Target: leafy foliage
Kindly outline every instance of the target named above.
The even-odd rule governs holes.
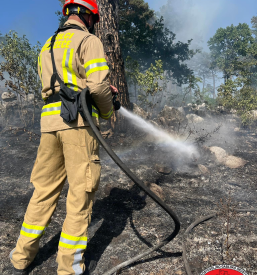
[[[198,104],[201,99],[201,95],[200,88],[198,84],[199,82],[203,82],[202,81],[199,77],[195,77],[194,73],[193,75],[192,73],[188,78],[188,84],[183,90],[184,94],[183,96],[181,105],[183,105],[188,102],[195,102]]]
[[[188,43],[176,42],[175,43],[176,35],[164,26],[163,17],[157,18],[153,10],[150,9],[147,3],[142,0],[120,0],[119,5],[119,23],[121,48],[125,59],[129,56],[133,59],[137,61],[144,70],[157,60],[163,60],[163,69],[169,73],[177,82],[179,84],[186,83],[187,78],[191,71],[183,62],[191,58],[195,53],[195,51],[189,49],[191,41],[190,39]]]
[[[251,20],[252,28],[252,34],[254,35],[256,42],[257,40],[257,16],[253,16]]]
[[[224,84],[219,87],[218,92],[218,98],[219,104],[223,105],[228,110],[234,109],[241,117],[243,124],[248,124],[252,122],[252,110],[257,109],[257,93],[256,89],[257,85],[257,44],[252,34],[254,33],[247,24],[240,24],[236,26],[231,25],[225,29],[219,28],[213,38],[208,42],[213,59],[213,65],[216,65],[219,69],[223,71],[225,81]],[[256,23],[254,19],[252,19],[253,27],[256,28]]]
[[[246,23],[235,26],[232,25],[224,29],[223,28],[219,28],[216,33],[208,42],[212,57],[213,61],[212,62],[213,67],[217,67],[223,72],[225,81],[226,81],[232,76],[236,76],[245,70],[246,61],[248,61],[242,57],[247,57],[251,53],[254,41],[250,28]]]
[[[32,47],[29,42],[25,35],[19,38],[17,32],[11,31],[4,36],[4,42],[1,43],[0,49],[0,53],[4,60],[0,65],[0,74],[1,80],[5,80],[5,86],[18,93],[21,95],[32,93],[39,91],[41,87],[41,83],[37,75],[38,73],[37,64],[41,46],[39,41],[36,46]],[[8,72],[8,78],[5,79],[4,72]]]
[[[126,73],[130,83],[134,84],[139,87],[139,93],[138,98],[140,102],[142,107],[146,108],[147,110],[155,108],[156,103],[155,103],[159,92],[163,90],[163,86],[161,86],[159,82],[164,80],[164,76],[163,63],[161,60],[155,61],[155,65],[151,64],[149,68],[144,72],[140,72],[140,67],[138,63],[129,57],[127,59],[127,64],[129,69]]]
[[[121,48],[125,61],[128,56],[138,62],[143,71],[150,67],[152,63],[154,64],[156,60],[163,60],[163,69],[168,72],[170,76],[177,81],[178,84],[186,83],[188,77],[191,73],[191,70],[183,62],[191,58],[195,53],[195,51],[188,49],[192,40],[188,40],[188,43],[176,42],[175,43],[176,35],[164,27],[163,18],[157,18],[155,13],[144,0],[119,0],[119,35]],[[67,18],[62,16],[62,12],[57,12],[61,25],[65,22]],[[59,0],[62,6],[64,4],[65,0]]]
[[[233,109],[237,111],[237,113],[241,116],[242,122],[245,125],[251,124],[252,120],[252,110],[257,110],[257,90],[251,86],[251,80],[246,77],[239,77],[234,80],[229,79],[226,83],[220,86],[218,95],[218,99],[221,104],[229,110]]]

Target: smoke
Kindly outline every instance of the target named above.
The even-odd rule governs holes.
[[[197,0],[168,0],[166,4],[159,9],[161,10],[157,14],[164,17],[164,22],[165,26],[175,33],[178,41],[186,42],[190,39],[193,39],[192,44],[192,48],[198,48],[204,44],[206,48],[206,43],[209,39],[210,35],[209,34],[215,21],[218,15],[224,7],[224,3],[220,0],[215,1]]]
[[[121,115],[122,115],[129,120],[129,122],[136,126],[137,128],[146,133],[150,135],[154,140],[156,144],[163,148],[168,152],[175,152],[186,158],[191,158],[199,155],[198,154],[197,149],[191,144],[177,139],[165,131],[154,126],[140,117],[128,111],[122,107],[121,107],[120,111]]]

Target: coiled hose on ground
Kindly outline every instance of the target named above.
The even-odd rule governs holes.
[[[187,257],[186,251],[186,247],[185,243],[188,236],[191,231],[200,224],[213,218],[218,216],[218,213],[216,213],[198,219],[189,226],[186,230],[183,236],[182,246],[183,254],[183,259],[187,275],[193,275]],[[253,209],[237,209],[234,211],[239,212],[257,212],[257,209],[251,208]]]
[[[87,100],[89,97],[89,91],[90,90],[86,89],[82,91],[81,100],[83,111],[87,120],[87,121],[95,134],[96,137],[100,143],[106,151],[114,161],[128,177],[149,195],[164,211],[168,213],[173,220],[175,224],[174,230],[167,238],[163,240],[157,245],[156,245],[142,253],[119,265],[104,273],[104,275],[110,275],[123,268],[131,264],[157,250],[164,246],[168,243],[173,239],[174,239],[179,232],[180,228],[180,224],[179,220],[177,216],[171,208],[167,205],[147,187],[120,159],[113,151],[105,141],[102,136],[98,129],[93,122],[87,106],[88,103]]]
[[[176,237],[179,232],[180,228],[180,224],[179,220],[177,216],[171,208],[167,205],[146,186],[120,159],[113,151],[105,141],[102,136],[100,132],[93,122],[87,106],[88,106],[87,98],[88,99],[90,98],[90,94],[88,89],[84,89],[81,94],[81,101],[84,114],[97,139],[109,155],[125,174],[154,200],[164,211],[168,213],[175,223],[175,227],[173,232],[165,239],[161,241],[156,245],[142,253],[120,264],[108,271],[102,275],[111,275],[123,268],[137,261],[142,258],[147,256],[153,252],[156,251],[164,246]],[[186,271],[188,275],[193,275],[186,255],[186,249],[185,242],[188,235],[191,231],[195,227],[203,222],[211,219],[217,216],[217,213],[198,219],[188,227],[184,234],[183,239],[182,245],[183,255],[183,259]],[[257,212],[257,209],[240,209],[236,212]]]

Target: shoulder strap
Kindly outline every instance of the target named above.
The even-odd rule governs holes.
[[[74,24],[70,25],[58,28],[58,29],[55,33],[51,40],[50,49],[52,63],[53,69],[53,74],[51,78],[50,87],[54,95],[55,91],[55,84],[56,80],[58,81],[60,85],[64,85],[64,83],[60,77],[57,71],[55,62],[53,48],[56,38],[58,34],[58,33],[63,32],[69,29],[75,29],[79,30],[84,31],[82,28],[77,25],[72,25]]]

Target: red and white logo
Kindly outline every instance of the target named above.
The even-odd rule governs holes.
[[[209,268],[202,272],[200,275],[249,275],[242,269],[234,266],[228,265],[218,265]]]

